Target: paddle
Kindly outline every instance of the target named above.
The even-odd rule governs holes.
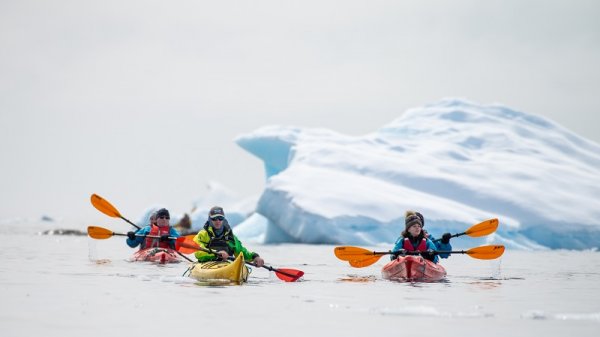
[[[103,198],[96,194],[91,194],[91,202],[94,207],[101,212],[111,217],[117,217],[122,219],[138,229],[142,229],[141,228],[129,220],[122,216],[118,210],[109,202]]]
[[[187,235],[189,236],[180,237],[176,239],[176,250],[188,254],[192,253],[198,250],[213,254],[216,254],[216,252],[210,249],[199,246],[196,242],[193,241],[193,235]],[[286,268],[282,268],[276,269],[270,266],[264,265],[262,267],[270,271],[275,272],[276,276],[280,279],[286,282],[293,282],[297,280],[304,275],[303,271],[292,269]],[[249,262],[245,262],[248,264],[256,267],[256,265]],[[233,257],[229,257],[230,261],[234,259]]]
[[[491,219],[485,220],[477,224],[472,226],[464,232],[452,235],[451,234],[451,238],[458,237],[463,235],[467,235],[471,237],[479,237],[491,234],[491,233],[495,232],[498,226],[498,220],[496,217]],[[437,239],[433,242],[438,242],[442,239]]]
[[[118,210],[109,202],[105,199],[96,194],[92,194],[90,199],[92,204],[96,209],[105,214],[111,217],[118,217],[135,227],[139,230],[141,228],[129,220],[122,216]],[[176,251],[178,255],[182,256],[182,257],[190,262],[194,261],[182,254],[178,251]],[[119,234],[114,234],[117,235]]]
[[[95,239],[107,239],[113,236],[129,236],[124,233],[117,233],[105,228],[93,226],[88,226],[88,235]],[[158,239],[162,236],[151,235],[147,235],[135,234],[136,237],[144,237]],[[190,262],[195,262],[183,254],[176,250],[178,254]],[[171,240],[176,240],[176,237],[167,237]]]
[[[124,233],[117,233],[110,230],[102,227],[92,226],[88,226],[87,232],[89,236],[95,239],[107,239],[113,236],[129,236]],[[136,237],[144,237],[160,239],[162,236],[152,235],[146,235],[136,234]],[[178,239],[175,237],[168,237],[168,239],[174,240]]]
[[[334,253],[338,259],[349,262],[352,267],[365,267],[373,264],[379,260],[384,255],[392,254],[405,255],[421,255],[422,252],[404,250],[392,252],[393,251],[382,252],[370,251],[364,248],[349,246],[343,246],[334,248]],[[432,251],[431,254],[466,254],[473,258],[487,260],[499,258],[504,253],[505,247],[502,245],[486,245],[467,250],[455,251]]]

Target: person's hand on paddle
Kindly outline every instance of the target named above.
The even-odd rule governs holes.
[[[405,255],[406,251],[405,249],[401,249],[401,250],[396,251],[391,254],[390,260],[393,260],[397,258],[401,255]]]
[[[445,244],[449,244],[449,242],[451,238],[451,233],[444,233],[441,238],[441,243]]]
[[[253,260],[252,262],[258,267],[262,267],[264,265],[264,261],[260,256],[256,256]]]
[[[228,259],[229,255],[226,251],[221,250],[221,251],[216,252],[217,257],[221,259],[222,260],[226,261]]]
[[[130,240],[134,241],[132,240],[136,240],[136,237],[135,232],[131,231],[127,232],[127,236]]]
[[[165,242],[169,241],[169,235],[167,234],[162,235],[160,236],[160,240],[161,242]]]
[[[433,250],[429,249],[431,250],[428,250],[421,252],[421,256],[425,258],[431,258],[435,255],[434,254]]]

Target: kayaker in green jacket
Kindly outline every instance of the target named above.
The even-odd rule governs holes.
[[[264,261],[258,254],[247,250],[233,233],[225,217],[223,208],[216,206],[210,209],[207,220],[202,230],[200,230],[192,240],[202,247],[213,250],[217,254],[213,254],[202,251],[197,251],[195,255],[199,262],[203,262],[217,260],[226,260],[231,256],[236,256],[242,252],[245,260],[253,263],[258,267],[264,266]]]

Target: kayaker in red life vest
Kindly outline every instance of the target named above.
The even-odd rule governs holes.
[[[177,230],[170,226],[169,222],[170,220],[170,215],[168,209],[162,208],[150,216],[150,224],[140,229],[135,232],[131,231],[127,233],[128,237],[126,241],[127,245],[133,248],[140,246],[140,250],[152,247],[170,248],[175,250],[175,240],[170,240],[169,237],[179,237],[180,235]],[[160,236],[160,239],[156,238],[145,238],[146,235]]]
[[[423,229],[424,223],[424,218],[419,212],[407,211],[405,217],[405,229],[397,240],[392,251],[400,253],[396,254],[392,254],[391,259],[395,259],[403,250],[410,251],[419,251],[424,253],[420,254],[425,258],[435,263],[439,261],[438,255],[443,258],[447,258],[450,254],[432,254],[431,252],[436,250],[447,251],[453,250],[449,242],[451,237],[450,233],[443,234],[441,239],[438,243],[434,243],[434,238],[426,233],[427,232]]]
[[[217,253],[216,255],[201,251],[197,251],[195,255],[199,262],[203,262],[215,260],[226,260],[231,256],[236,256],[242,252],[245,260],[253,263],[258,267],[264,266],[264,261],[258,254],[247,250],[233,233],[228,223],[222,207],[216,206],[210,209],[207,220],[202,230],[200,230],[192,240],[202,247],[211,249]]]

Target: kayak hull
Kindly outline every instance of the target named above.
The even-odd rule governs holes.
[[[401,256],[391,261],[382,268],[382,276],[384,279],[400,281],[410,281],[433,282],[442,280],[446,275],[446,271],[444,267],[439,264],[436,264],[419,256],[410,256]]]
[[[211,282],[214,281],[229,282],[239,284],[246,282],[249,274],[248,268],[246,266],[243,254],[239,254],[235,260],[231,262],[229,261],[214,261],[194,263],[190,268],[190,277],[200,281],[207,281]]]
[[[153,262],[162,264],[169,263],[176,263],[181,262],[180,258],[176,251],[171,249],[166,248],[152,247],[153,248],[148,248],[137,251],[132,257],[132,261],[140,261]]]

